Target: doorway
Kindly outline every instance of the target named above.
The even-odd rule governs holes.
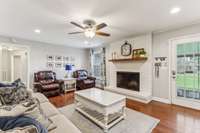
[[[22,68],[20,64],[21,64],[22,60],[20,55],[14,55],[13,58],[13,73],[12,71],[13,75],[13,80],[18,79],[16,78],[22,77]]]
[[[1,43],[3,44],[0,44],[0,82],[12,82],[17,79],[20,78],[25,85],[29,85],[29,70],[28,61],[29,57],[28,55],[29,51],[28,47],[21,45],[5,43]]]
[[[178,39],[172,40],[171,43],[171,95],[172,103],[174,104],[192,108],[196,109],[200,109],[200,35],[193,35],[195,36],[190,36]]]
[[[11,77],[12,81],[13,81],[19,78],[21,79],[23,83],[27,84],[27,75],[28,63],[27,52],[23,50],[15,50],[17,51],[13,51],[11,54]]]

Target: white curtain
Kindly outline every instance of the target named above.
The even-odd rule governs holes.
[[[11,81],[10,70],[10,65],[11,67],[10,63],[9,52],[7,48],[0,48],[0,81]]]

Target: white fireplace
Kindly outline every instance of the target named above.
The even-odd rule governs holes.
[[[118,62],[112,63],[114,62],[108,62],[109,59],[111,59],[112,52],[114,52],[118,53],[118,58],[124,58],[124,57],[120,55],[121,46],[124,42],[124,40],[117,42],[113,43],[107,47],[107,77],[108,85],[104,88],[107,90],[126,95],[127,97],[128,98],[142,102],[147,103],[151,101],[152,95],[152,38],[151,34],[147,34],[147,35],[140,36],[128,39],[124,39],[127,40],[130,44],[134,44],[131,46],[135,49],[140,48],[144,48],[147,53],[148,59],[147,61],[125,62]],[[126,89],[119,87],[117,87],[117,72],[127,72],[140,73],[140,77],[139,75],[140,80],[139,91],[137,91]]]

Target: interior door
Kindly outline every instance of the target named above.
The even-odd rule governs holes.
[[[200,109],[200,36],[193,36],[189,37],[172,41],[171,45],[171,73],[172,93],[172,103],[175,104],[192,108],[199,109]]]
[[[13,80],[15,80],[19,78],[23,79],[22,78],[22,65],[21,56],[20,55],[17,55],[13,56]]]

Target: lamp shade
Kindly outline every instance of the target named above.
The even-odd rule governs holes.
[[[72,65],[68,64],[65,66],[65,70],[69,71],[72,70]]]

